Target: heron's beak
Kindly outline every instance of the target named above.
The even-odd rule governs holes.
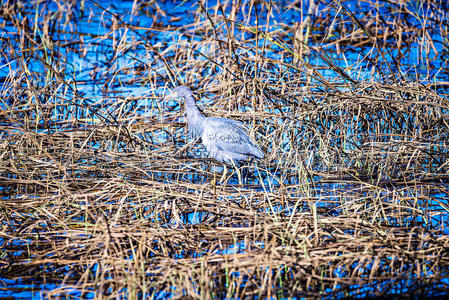
[[[170,101],[173,105],[173,102],[179,103],[182,102],[179,98],[178,93],[174,92],[175,93],[171,93],[162,98],[162,103],[163,107],[167,107],[170,106]],[[181,105],[180,103],[179,105]]]
[[[170,94],[168,94],[168,95],[163,98],[169,100],[180,98],[179,97],[179,96],[177,92],[170,92]]]

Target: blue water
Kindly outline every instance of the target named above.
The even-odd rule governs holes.
[[[122,110],[162,121],[161,112],[174,112],[181,109],[177,101],[159,101],[168,93],[167,86],[169,75],[162,61],[151,48],[162,45],[168,46],[179,43],[188,49],[190,40],[201,40],[206,37],[204,33],[192,33],[185,30],[180,31],[175,27],[192,23],[196,17],[195,11],[201,10],[196,1],[186,1],[175,3],[166,0],[158,4],[164,15],[154,7],[145,7],[136,15],[130,15],[134,1],[102,1],[99,7],[88,1],[84,3],[87,8],[83,13],[78,2],[73,22],[77,24],[77,31],[83,33],[84,49],[66,46],[55,46],[56,57],[52,57],[48,49],[35,49],[36,55],[25,63],[30,71],[43,75],[36,88],[42,88],[50,84],[46,75],[50,71],[48,66],[56,66],[55,60],[62,60],[65,67],[60,73],[71,88],[60,90],[48,99],[31,99],[23,108],[31,107],[41,101],[64,104],[70,102],[71,106],[61,105],[61,109],[55,109],[50,119],[56,129],[35,129],[40,133],[63,129],[60,124],[66,116],[85,120],[77,130],[101,123],[115,124],[113,113],[116,109],[120,99],[145,96],[145,100],[129,100]],[[336,84],[331,88],[338,92],[347,93],[352,92],[345,74],[355,81],[370,81],[378,83],[391,83],[396,80],[391,74],[391,69],[410,82],[417,81],[425,84],[449,81],[449,60],[444,57],[448,46],[436,29],[428,29],[434,46],[428,46],[428,52],[421,52],[418,42],[413,42],[405,54],[402,50],[384,46],[382,38],[364,48],[344,44],[339,52],[326,41],[314,41],[313,46],[326,48],[326,55],[313,51],[302,58],[315,68],[324,80]],[[275,32],[304,19],[308,8],[306,4],[302,9],[295,7],[267,14],[267,8],[257,3],[247,20],[248,11],[238,11],[236,15],[237,25],[247,27],[247,30],[235,30],[234,34],[253,51],[256,42],[246,42],[250,37],[255,38],[254,30]],[[443,193],[405,195],[418,200],[416,208],[422,212],[415,215],[411,212],[406,218],[383,220],[391,224],[407,227],[419,224],[422,228],[448,234],[449,211],[441,209],[438,200],[447,203],[448,195]],[[348,194],[358,187],[347,184],[319,183],[319,178],[314,178],[318,182],[315,194],[317,209],[331,215],[340,215],[344,207],[340,190],[347,190]],[[0,297],[40,298],[45,296],[46,291],[57,287],[52,284],[29,284],[29,280],[0,278],[1,285],[7,286],[10,290],[0,290]],[[249,176],[253,191],[276,189],[288,179],[290,184],[300,183],[303,178],[296,177],[285,179],[283,174],[262,174],[253,168]],[[345,134],[340,127],[331,132],[335,137],[331,145],[349,151],[362,146],[362,133],[356,131],[357,121],[353,120],[353,126],[347,126]],[[280,59],[285,48],[291,51],[294,37],[290,34],[280,37],[260,38],[258,46],[266,46],[274,50],[272,58]],[[42,21],[39,11],[52,12],[58,8],[54,2],[46,1],[34,7],[28,2],[29,21],[38,41],[42,36],[42,28],[34,20]],[[201,211],[193,211],[181,216],[181,223],[171,217],[164,226],[198,226],[210,215]],[[290,122],[298,128],[294,133],[299,141],[314,138],[307,135],[306,126],[329,128],[329,124],[315,124],[313,119],[298,121],[279,118],[277,126]],[[293,203],[282,205],[275,203],[269,210],[260,212],[285,217],[298,212],[311,212],[307,206],[299,208]],[[22,62],[17,59],[7,61],[2,54],[0,64],[0,91],[8,88],[6,78],[12,70],[18,69]],[[397,132],[385,132],[384,142],[405,134],[407,126],[417,126],[406,113],[397,126]],[[285,57],[285,65],[265,67],[273,73],[298,74],[294,67],[293,57]],[[154,133],[138,136],[143,140],[151,140],[158,146],[170,141],[170,136],[162,130]],[[371,5],[347,0],[344,6],[357,17],[362,17]],[[80,34],[66,28],[54,38],[63,44],[81,40]],[[250,246],[241,241],[236,241],[228,247],[216,252],[229,255],[243,252]],[[401,12],[390,12],[392,8],[382,2],[372,16],[381,15],[386,23],[391,22],[390,16]],[[411,1],[406,8],[426,16],[432,8],[419,1]],[[447,143],[444,136],[437,141],[423,142],[427,150],[436,152]],[[206,60],[214,58],[210,48],[192,49],[192,55]],[[158,81],[154,83],[144,82],[145,75],[140,69],[149,65],[152,74],[158,74]],[[387,204],[394,201],[393,192],[387,188],[377,197]],[[185,173],[181,179],[186,181],[205,182],[207,177]],[[16,33],[16,28],[7,23],[0,35],[3,39]],[[197,75],[211,77],[224,73],[223,69],[210,67],[206,73]],[[163,216],[157,215],[149,209],[145,209],[143,218],[161,221]],[[197,147],[188,154],[195,158],[205,158],[204,149]],[[298,199],[306,193],[298,190],[286,190],[291,199]],[[284,79],[287,85],[290,78],[283,78],[266,76],[267,90],[270,84]],[[130,25],[139,27],[133,30],[122,28],[111,35],[110,27]],[[283,147],[286,151],[297,146],[285,135]],[[206,1],[204,5],[209,14],[214,14],[215,1]],[[290,105],[281,105],[272,111],[289,114]],[[354,139],[355,143],[345,143],[338,136],[361,136]],[[206,95],[198,102],[206,107],[214,95]],[[177,141],[181,143],[187,140],[184,130],[180,128]],[[310,156],[311,166],[317,169],[326,168]],[[306,104],[321,103],[326,99],[305,98]],[[234,199],[219,199],[241,204],[248,200],[243,197]],[[426,26],[421,19],[411,20],[418,29]],[[173,29],[160,31],[156,23],[171,25]],[[166,174],[156,174],[165,183],[174,179]],[[12,104],[6,99],[0,103],[1,109],[7,109]],[[334,270],[337,277],[344,277],[346,270]],[[10,243],[18,246],[26,244],[27,240],[18,240]],[[74,289],[69,294],[74,297],[81,297],[81,292]],[[164,53],[169,58],[177,50],[173,48]],[[243,113],[255,109],[251,107],[238,107]],[[90,149],[96,149],[100,146],[94,142],[87,145]],[[230,185],[239,183],[235,175],[229,181]],[[345,116],[345,109],[341,109],[335,117]],[[327,5],[319,2],[318,11],[325,9]],[[226,16],[231,16],[229,5],[224,11]],[[120,70],[111,81],[111,71]],[[94,292],[83,294],[86,298],[94,297]],[[178,80],[185,81],[183,74],[176,74]],[[406,282],[403,289],[408,290],[411,284]],[[253,75],[256,70],[255,66],[247,75]],[[133,206],[133,198],[129,198],[129,207]],[[75,90],[83,99],[75,98]],[[368,295],[374,287],[366,287]],[[18,251],[14,255],[21,256],[24,252]],[[428,210],[434,213],[432,217],[428,217]],[[117,46],[120,40],[123,44],[121,49]],[[0,245],[5,244],[5,239],[0,239]],[[446,92],[442,86],[435,89]],[[223,32],[227,34],[227,27],[223,26]],[[388,120],[389,114],[380,117]],[[208,21],[204,14],[199,17]],[[348,26],[352,23],[347,15]],[[106,34],[111,38],[101,39]],[[320,83],[316,78],[311,83]],[[383,121],[373,120],[372,124]],[[260,15],[256,19],[256,9]],[[374,127],[367,131],[375,132]],[[23,129],[17,128],[15,134]],[[184,122],[182,118],[174,120]],[[17,227],[21,224],[9,224]],[[77,221],[84,221],[81,216]],[[352,163],[348,157],[347,164]],[[372,116],[361,116],[368,119]],[[399,62],[399,70],[395,61]]]

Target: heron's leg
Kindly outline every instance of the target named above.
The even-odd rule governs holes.
[[[216,174],[215,169],[213,169],[212,171],[212,167],[211,168],[212,172],[213,170],[213,176],[213,180],[212,181],[214,186],[216,183]]]
[[[243,180],[244,182],[248,182],[249,173],[250,171],[248,166],[244,166],[246,167],[242,168],[242,172]]]
[[[216,187],[217,183],[216,176],[216,172],[214,168],[213,174],[213,178],[212,183],[211,181],[213,187],[214,195],[216,195]]]
[[[243,176],[244,183],[245,182],[249,181],[248,180],[249,175],[250,173],[253,174],[253,172],[251,170],[250,166],[252,166],[253,160],[251,157],[249,161],[246,165],[245,163],[245,167],[242,172]]]
[[[239,183],[242,187],[243,185],[242,175],[239,168],[237,167],[236,166],[236,170],[238,177]]]
[[[226,178],[227,171],[227,167],[226,164],[223,164],[223,174],[219,182],[222,183]]]
[[[234,160],[231,160],[231,162],[237,174],[239,182],[239,184],[243,186],[242,175],[238,166],[239,165],[235,163]]]

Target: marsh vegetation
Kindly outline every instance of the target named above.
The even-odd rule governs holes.
[[[444,1],[297,1],[270,2],[258,1],[141,2],[53,1],[2,1],[0,8],[0,196],[0,295],[7,296],[17,292],[40,293],[48,297],[142,297],[283,297],[294,296],[327,297],[394,295],[438,295],[446,292],[449,282],[448,196],[449,192],[448,7]],[[206,114],[243,121],[265,153],[263,161],[247,166],[248,176],[242,186],[233,172],[223,184],[217,184],[220,164],[208,158],[203,148],[187,137],[182,103],[161,101],[170,88],[183,83],[195,90],[197,102]]]

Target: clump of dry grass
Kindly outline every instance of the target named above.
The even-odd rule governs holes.
[[[33,3],[5,2],[0,12],[5,33],[1,38],[1,101],[0,124],[1,236],[0,281],[33,283],[31,291],[46,283],[53,287],[44,291],[48,297],[67,295],[127,296],[224,297],[344,296],[429,293],[436,296],[447,288],[449,240],[447,236],[448,216],[448,103],[446,82],[439,81],[448,66],[442,62],[438,71],[432,67],[448,51],[444,5],[426,1],[417,9],[404,4],[357,2],[363,10],[334,2],[310,7],[307,21],[300,24],[274,22],[274,15],[306,7],[302,0],[290,5],[254,3],[236,5],[226,2],[210,8],[203,2],[186,11],[194,22],[183,25],[178,14],[164,10],[164,5],[133,3],[129,15],[120,15],[96,2]],[[252,134],[266,152],[268,157],[250,168],[245,186],[238,185],[234,174],[224,185],[214,185],[215,162],[207,159],[201,147],[188,141],[182,119],[182,105],[161,101],[167,87],[183,82],[194,86],[207,114],[238,119],[250,125]],[[138,23],[147,13],[154,16],[152,27]],[[415,59],[405,59],[415,52],[422,53]]]

